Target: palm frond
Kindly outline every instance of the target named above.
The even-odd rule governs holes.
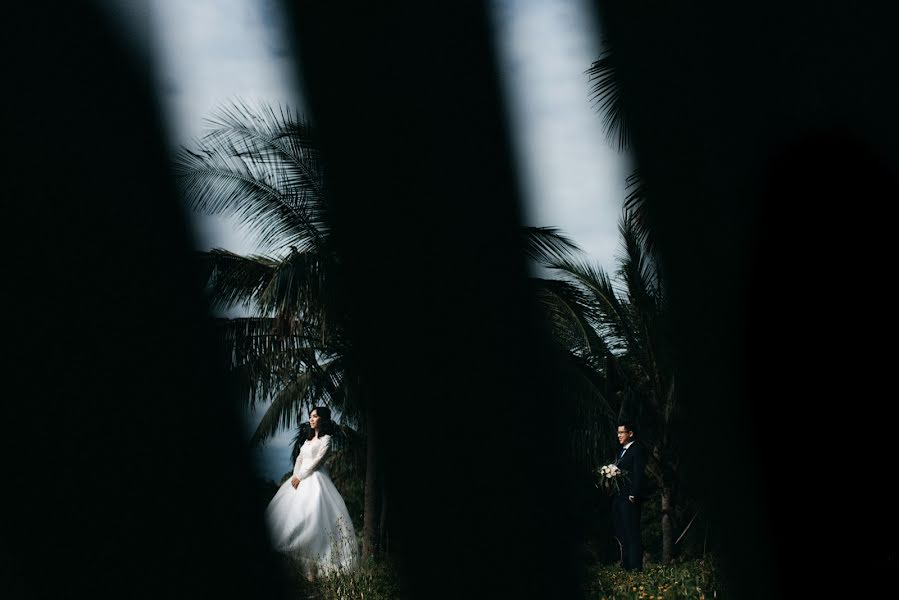
[[[309,374],[311,382],[310,391],[310,397],[315,398],[317,402],[332,409],[341,409],[344,400],[345,360],[343,356],[339,354],[333,358],[323,362],[318,353],[307,351],[300,354],[304,371]]]
[[[646,184],[639,169],[635,169],[626,179],[626,189],[629,190],[624,202],[624,212],[632,218],[640,240],[649,255],[655,256],[656,250],[655,237],[652,233]]]
[[[251,443],[257,444],[279,432],[290,428],[304,412],[316,406],[334,407],[339,401],[343,378],[342,373],[343,365],[338,359],[320,365],[312,353],[307,353],[305,370],[290,380],[275,394],[271,404],[261,419],[256,431],[251,439]]]
[[[625,189],[630,190],[627,194],[623,206],[626,211],[637,216],[638,223],[646,224],[646,220],[643,216],[646,209],[646,205],[647,191],[644,179],[639,168],[631,172],[626,179],[625,185]]]
[[[224,249],[214,249],[210,251],[198,253],[206,274],[210,302],[213,308],[220,309],[241,305],[249,308],[255,299],[266,289],[277,270],[279,262],[269,257],[256,255],[242,256]]]
[[[597,333],[590,321],[589,312],[590,308],[588,298],[581,288],[570,282],[561,280],[533,278],[537,297],[544,309],[556,338],[563,346],[579,356],[602,356],[607,350],[604,341]]]
[[[262,166],[244,158],[244,149],[222,144],[205,148],[203,155],[183,148],[177,155],[175,162],[175,176],[182,193],[194,210],[208,213],[234,216],[249,233],[258,237],[265,245],[306,245],[316,236],[311,231],[308,216],[303,213],[305,197],[302,192],[280,186],[276,176]]]
[[[579,285],[589,296],[590,317],[599,334],[613,351],[621,351],[638,345],[635,335],[635,328],[630,312],[625,304],[620,298],[610,278],[601,267],[590,264],[583,260],[577,261],[565,260],[552,263],[548,266]]]
[[[329,292],[326,275],[331,265],[323,255],[314,251],[299,251],[292,247],[290,253],[277,263],[267,284],[255,298],[261,310],[268,314],[279,313],[297,315],[303,314],[305,320],[310,321],[323,318]]]
[[[243,317],[245,318],[217,319],[215,323],[220,341],[227,351],[232,354],[233,365],[241,364],[253,357],[259,357],[267,355],[284,355],[284,368],[293,368],[301,363],[292,359],[292,353],[314,352],[326,356],[339,353],[342,348],[323,344],[316,330],[305,331],[304,323],[298,320],[286,322],[276,317]]]
[[[250,441],[251,445],[258,445],[271,438],[280,431],[288,429],[296,423],[297,419],[308,406],[306,399],[307,392],[310,382],[309,374],[301,374],[282,389],[273,399],[252,436]]]
[[[286,323],[280,319],[269,317],[250,317],[235,319],[217,319],[215,323],[220,342],[226,353],[242,399],[250,408],[280,391],[298,373],[302,373],[311,367],[311,360],[318,369],[322,361],[330,364],[340,360],[341,348],[321,344],[318,332],[304,330],[302,323],[292,322]],[[333,390],[339,386],[331,385],[327,391],[327,395],[338,394]],[[317,384],[319,375],[313,374],[312,382]]]
[[[626,120],[626,115],[617,68],[613,53],[606,48],[597,61],[593,62],[587,73],[589,80],[592,84],[590,92],[592,102],[603,114],[603,126],[607,135],[617,142],[618,151],[629,150],[631,142]]]
[[[634,348],[635,358],[640,362],[653,390],[651,398],[656,404],[661,404],[665,397],[662,374],[666,369],[658,362],[664,359],[662,332],[665,302],[663,288],[658,267],[651,256],[646,253],[641,239],[636,218],[626,211],[619,224],[624,247],[624,254],[620,259],[619,276],[625,281],[633,320],[639,331],[638,337],[642,342],[639,346]]]
[[[661,295],[658,270],[651,257],[647,255],[641,241],[636,218],[632,214],[626,213],[619,222],[619,232],[622,239],[624,252],[619,259],[619,268],[618,275],[624,281],[630,303],[643,315],[652,315],[660,311],[656,301]]]
[[[525,253],[530,259],[542,264],[554,261],[569,259],[582,250],[569,238],[561,233],[559,229],[551,227],[541,227],[527,226],[521,228],[524,242]]]
[[[262,161],[274,164],[289,163],[301,174],[305,183],[320,197],[324,195],[320,152],[313,130],[310,124],[298,114],[281,108],[277,111],[270,105],[264,103],[252,108],[248,103],[238,100],[222,107],[205,121],[211,129],[203,139],[240,147],[246,147]]]
[[[239,305],[256,310],[262,315],[275,315],[284,322],[303,323],[306,329],[316,328],[328,320],[331,304],[331,291],[326,274],[334,270],[327,257],[315,251],[298,252],[294,246],[285,258],[275,258],[264,256],[243,256],[221,249],[199,253],[206,270],[210,302],[214,308],[228,308]]]
[[[321,157],[318,144],[311,126],[300,115],[281,108],[277,112],[271,105],[263,104],[253,107],[244,102],[236,101],[219,109],[207,122],[212,130],[202,139],[204,147],[240,148],[241,158],[258,166],[267,172],[280,190],[288,190],[300,198],[310,235],[318,242],[327,234],[331,219],[328,214]]]

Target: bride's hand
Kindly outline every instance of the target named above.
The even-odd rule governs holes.
[[[298,486],[300,482],[300,479],[295,476],[294,476],[291,481],[292,486],[296,489]]]

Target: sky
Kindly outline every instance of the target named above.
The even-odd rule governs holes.
[[[602,52],[595,31],[596,20],[588,3],[581,0],[492,0],[491,4],[501,73],[512,120],[511,129],[523,178],[522,189],[525,195],[525,219],[532,225],[559,227],[576,242],[589,257],[608,271],[613,271],[619,244],[617,222],[626,193],[624,188],[629,166],[628,157],[617,152],[603,133],[601,116],[590,101],[590,85],[586,71]]]
[[[628,158],[616,152],[603,133],[601,116],[591,104],[586,71],[600,53],[588,2],[581,0],[490,0],[499,66],[510,111],[510,124],[524,195],[526,224],[558,227],[578,244],[594,262],[612,272],[619,247],[617,224],[625,193],[624,185],[629,168]],[[123,35],[155,75],[160,104],[169,126],[169,142],[173,151],[196,140],[204,133],[204,121],[220,106],[237,99],[287,106],[302,113],[304,107],[297,79],[297,73],[276,0],[103,0],[119,21]],[[264,251],[230,219],[193,214],[198,248],[222,247],[243,254]],[[291,468],[289,444],[293,431],[274,437],[255,457],[261,476],[276,481]],[[247,417],[247,438],[262,415],[259,411]]]

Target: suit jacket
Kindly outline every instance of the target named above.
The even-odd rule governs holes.
[[[631,495],[641,500],[645,499],[648,492],[645,473],[647,461],[647,453],[646,449],[639,441],[635,441],[617,462],[618,467],[627,473],[624,484],[618,494],[626,498]]]

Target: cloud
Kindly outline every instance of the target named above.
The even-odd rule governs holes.
[[[588,79],[585,72],[601,52],[587,3],[580,0],[526,1],[495,0],[491,4],[499,54],[499,69],[504,81],[516,151],[526,203],[526,219],[529,224],[559,227],[607,270],[614,269],[614,253],[618,245],[617,223],[626,192],[624,188],[629,166],[628,158],[614,151],[604,136],[601,117],[591,105]]]
[[[172,144],[177,145],[188,143],[203,133],[205,119],[221,105],[238,98],[286,105],[302,110],[302,103],[296,76],[296,66],[290,53],[286,33],[282,27],[285,20],[278,17],[277,4],[271,1],[245,0],[154,0],[152,14],[154,22],[152,42],[159,81],[164,82],[160,89],[163,107],[170,119]]]

